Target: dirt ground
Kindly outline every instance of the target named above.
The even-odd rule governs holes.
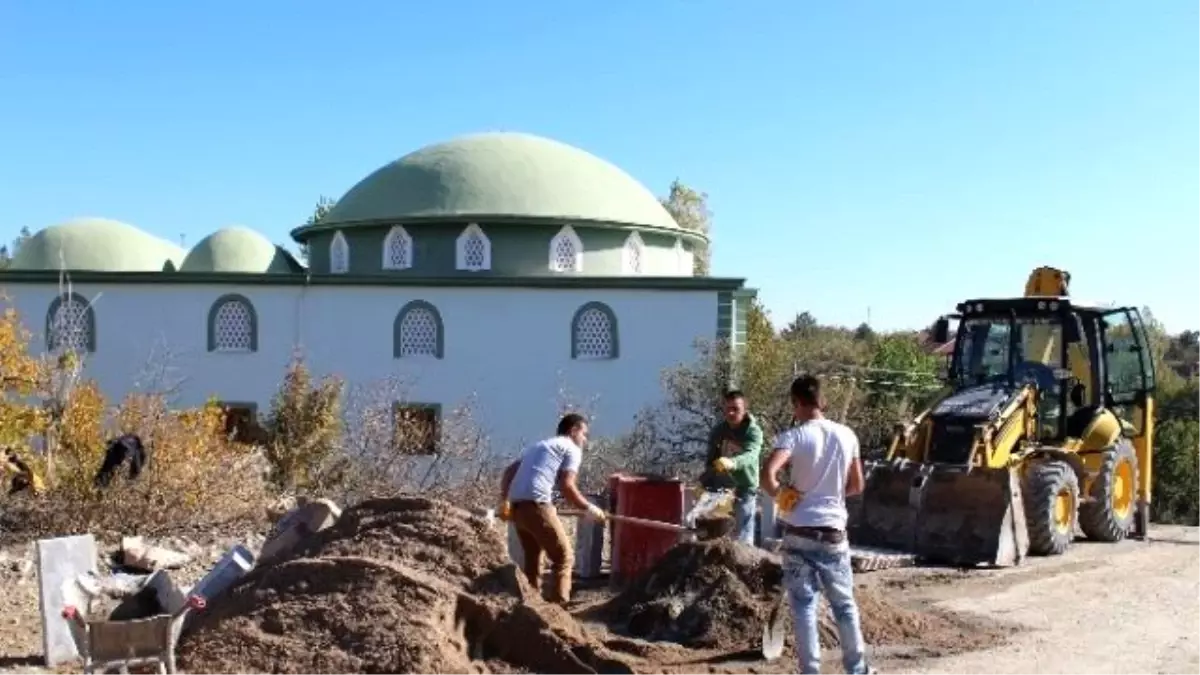
[[[857,580],[865,598],[885,598],[892,605],[954,619],[963,631],[963,640],[976,642],[971,651],[936,650],[915,642],[870,645],[870,656],[878,671],[895,673],[1024,672],[1040,673],[1195,672],[1200,669],[1200,534],[1196,528],[1154,527],[1150,544],[1136,542],[1108,545],[1080,542],[1066,556],[1031,560],[1017,569],[969,571],[934,569],[897,570],[860,575]],[[784,673],[796,670],[790,654],[773,663],[765,663],[746,645],[690,649],[664,642],[649,642],[614,633],[594,616],[597,608],[613,598],[603,583],[581,583],[572,611],[586,635],[578,636],[597,646],[594,651],[628,657],[619,660],[635,672]],[[39,672],[41,647],[32,544],[0,549],[0,672]],[[236,537],[215,537],[186,543],[201,559],[184,576],[198,576]],[[826,650],[827,672],[839,672],[836,648]],[[495,672],[522,672],[499,662],[480,664]],[[999,626],[1007,627],[1008,635],[992,638]],[[981,633],[989,633],[988,641],[977,640]],[[330,549],[326,555],[347,553]]]

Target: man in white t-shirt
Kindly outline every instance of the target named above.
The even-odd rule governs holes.
[[[846,673],[869,673],[859,615],[853,592],[853,579],[847,531],[846,497],[861,493],[864,482],[857,435],[849,427],[824,417],[820,379],[805,374],[791,384],[790,397],[797,425],[779,434],[763,475],[763,488],[778,501],[783,542],[784,586],[793,614],[800,673],[819,673],[821,659],[818,630],[818,595],[823,588],[838,627],[844,668]],[[777,475],[790,460],[792,470],[782,486]]]
[[[536,592],[540,587],[541,566],[543,551],[550,560],[554,585],[547,599],[563,605],[569,600],[573,562],[573,550],[553,504],[553,493],[556,485],[570,504],[585,510],[590,518],[603,523],[608,518],[603,509],[587,501],[575,485],[582,458],[582,447],[587,443],[588,423],[582,415],[572,413],[564,416],[559,422],[555,436],[528,446],[519,458],[505,469],[501,483],[501,519],[513,521],[523,550],[525,577]]]

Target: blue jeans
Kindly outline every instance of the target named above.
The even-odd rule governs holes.
[[[757,507],[757,492],[750,492],[735,497],[733,505],[734,527],[734,536],[735,540],[753,547],[755,542]]]
[[[823,590],[829,603],[838,629],[845,673],[868,673],[859,614],[853,593],[853,579],[849,546],[846,542],[836,545],[823,543],[788,534],[783,541],[783,560],[784,586],[792,611],[800,673],[819,673],[821,657],[818,630],[818,594]]]

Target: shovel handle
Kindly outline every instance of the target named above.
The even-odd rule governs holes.
[[[681,533],[691,533],[693,530],[684,526],[662,521],[612,514],[608,514],[608,519],[618,522],[643,526],[649,528]],[[583,511],[573,510],[567,511],[560,511],[558,515],[566,517],[586,517],[587,513]]]

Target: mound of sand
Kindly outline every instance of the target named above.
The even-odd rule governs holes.
[[[256,569],[194,621],[177,649],[181,667],[190,672],[367,673],[424,672],[632,672],[629,667],[591,643],[579,625],[563,610],[537,598],[505,554],[505,540],[482,519],[446,502],[417,498],[373,499],[348,509],[333,527],[310,538],[278,564]]]
[[[724,540],[685,543],[675,546],[661,561],[608,603],[606,610],[615,629],[643,639],[672,641],[694,648],[757,649],[761,642],[763,622],[782,594],[782,569],[779,555]],[[947,653],[985,647],[1001,641],[1006,633],[1000,627],[975,625],[964,618],[932,610],[920,612],[897,606],[872,589],[860,587],[855,590],[864,636],[870,646],[899,645],[928,652]],[[838,644],[836,626],[824,600],[819,630],[822,646],[833,647]],[[789,644],[791,627],[788,619]]]

